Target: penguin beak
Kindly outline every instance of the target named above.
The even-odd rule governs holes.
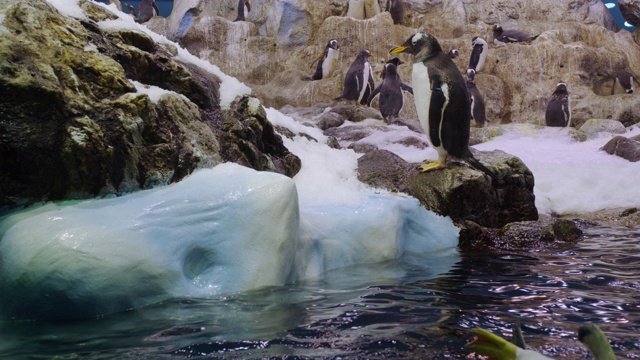
[[[495,29],[495,25],[493,25],[490,27],[489,28],[490,31],[494,31]]]
[[[400,46],[395,48],[390,51],[390,54],[395,55],[404,52],[410,48],[409,46]]]

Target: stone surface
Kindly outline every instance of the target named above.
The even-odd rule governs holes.
[[[604,133],[611,134],[622,134],[626,132],[625,126],[620,122],[616,120],[604,119],[589,119],[583,124],[579,127],[579,131],[585,135],[587,139],[592,139],[597,137]]]
[[[389,152],[380,150],[369,152],[358,160],[358,179],[372,186],[405,192],[418,198],[425,207],[442,215],[449,216],[456,222],[469,220],[486,227],[497,228],[511,222],[530,220],[536,220],[538,216],[533,193],[534,179],[530,170],[517,158],[498,150],[490,152],[474,152],[476,158],[496,174],[500,179],[500,183],[493,183],[491,179],[483,173],[470,167],[466,164],[450,163],[449,168],[421,173],[416,168],[421,164],[412,164]]]
[[[627,138],[623,136],[616,136],[608,142],[602,147],[602,150],[610,154],[618,156],[623,158],[632,162],[640,161],[640,141],[631,138]]]
[[[286,149],[268,121],[259,101],[253,97],[238,99],[230,109],[221,109],[220,79],[206,69],[180,60],[174,47],[168,43],[157,43],[147,34],[141,31],[112,28],[102,29],[97,22],[115,19],[115,15],[89,0],[80,3],[88,19],[78,21],[62,15],[44,0],[7,0],[0,5],[3,16],[0,41],[0,154],[0,206],[11,206],[26,202],[89,197],[129,192],[177,181],[198,168],[213,166],[224,161],[234,161],[257,169],[275,171],[292,176],[300,169],[300,161]]]

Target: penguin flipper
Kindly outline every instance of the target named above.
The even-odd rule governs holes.
[[[323,53],[321,54],[312,60],[311,65],[310,63],[310,68],[313,68],[314,64],[316,64],[317,61],[322,60],[327,56],[325,55],[327,54]]]
[[[376,96],[380,93],[381,87],[383,85],[379,85],[379,86],[375,88],[371,94],[369,96],[367,102],[367,106],[369,106],[370,107],[372,102]]]
[[[250,1],[246,1],[245,4],[247,11],[248,12],[252,11],[251,10],[251,6]]]
[[[154,16],[159,16],[160,14],[159,8],[158,7],[154,0],[151,4],[153,8],[155,13]]]
[[[400,86],[401,88],[401,89],[410,93],[413,95],[413,91],[412,87],[409,86],[403,83],[402,82]]]
[[[499,182],[499,179],[495,173],[494,173],[476,159],[473,156],[470,151],[469,151],[465,159],[472,167],[483,172],[491,177],[495,182]]]

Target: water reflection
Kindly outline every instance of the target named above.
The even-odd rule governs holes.
[[[320,279],[215,299],[178,299],[101,319],[67,323],[0,323],[0,358],[55,358],[118,359],[205,357],[244,358],[330,358],[337,357],[382,358],[416,357],[429,358],[463,358],[470,355],[463,345],[470,340],[469,329],[478,326],[510,338],[512,323],[520,321],[527,345],[553,358],[584,358],[586,351],[577,340],[576,330],[584,322],[596,322],[609,338],[619,358],[637,358],[640,348],[637,334],[640,326],[640,250],[638,229],[596,227],[585,231],[588,239],[570,248],[513,252],[466,252],[448,254],[429,260],[411,259],[339,269]]]

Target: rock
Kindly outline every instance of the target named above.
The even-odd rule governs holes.
[[[340,126],[346,121],[345,117],[335,112],[332,111],[321,115],[320,119],[318,123],[318,127],[323,130],[327,130],[327,129]]]
[[[0,165],[0,206],[14,206],[23,202],[82,198],[124,193],[177,181],[198,168],[210,167],[225,161],[237,162],[262,170],[275,171],[292,176],[300,169],[300,161],[285,148],[267,119],[261,104],[255,97],[245,96],[223,109],[220,92],[221,79],[207,68],[197,66],[180,58],[174,45],[154,41],[152,36],[144,32],[98,25],[99,21],[117,19],[114,14],[90,1],[80,1],[87,18],[79,21],[62,15],[45,0],[7,0],[0,5],[3,16],[0,41],[0,135],[0,156],[5,160]]]
[[[616,136],[604,145],[601,149],[609,154],[619,156],[629,161],[634,162],[640,161],[640,141],[627,138],[623,136]]]
[[[415,169],[420,164],[411,164],[396,156],[384,151],[374,151],[363,156],[358,162],[358,176],[360,180],[372,186],[405,192],[419,199],[426,208],[444,216],[449,216],[456,222],[468,220],[486,227],[497,228],[511,222],[530,220],[536,220],[538,216],[533,193],[534,179],[530,170],[517,158],[497,150],[490,152],[474,152],[479,161],[483,163],[501,179],[501,184],[492,183],[491,179],[483,173],[464,164],[452,164],[446,169],[422,173]]]
[[[630,24],[637,27],[640,23],[640,1],[636,0],[619,0],[618,4],[623,18]]]
[[[616,134],[622,134],[626,132],[624,125],[620,122],[615,120],[605,119],[588,119],[579,129],[580,132],[584,133],[587,139],[592,139],[597,137],[603,133]]]
[[[494,229],[483,227],[471,221],[465,221],[461,223],[460,244],[461,248],[472,248],[479,249],[487,247],[494,249],[509,250],[517,250],[541,248],[548,248],[554,246],[561,246],[567,243],[574,243],[582,239],[583,233],[576,222],[568,219],[559,219],[548,216],[542,216],[538,221],[526,221],[509,223],[499,229]]]
[[[348,120],[352,122],[358,122],[362,121],[366,119],[373,119],[382,120],[381,114],[376,110],[370,107],[359,106],[355,105],[349,105],[343,104],[341,105],[337,105],[331,108],[331,112],[333,112],[342,116]]]

